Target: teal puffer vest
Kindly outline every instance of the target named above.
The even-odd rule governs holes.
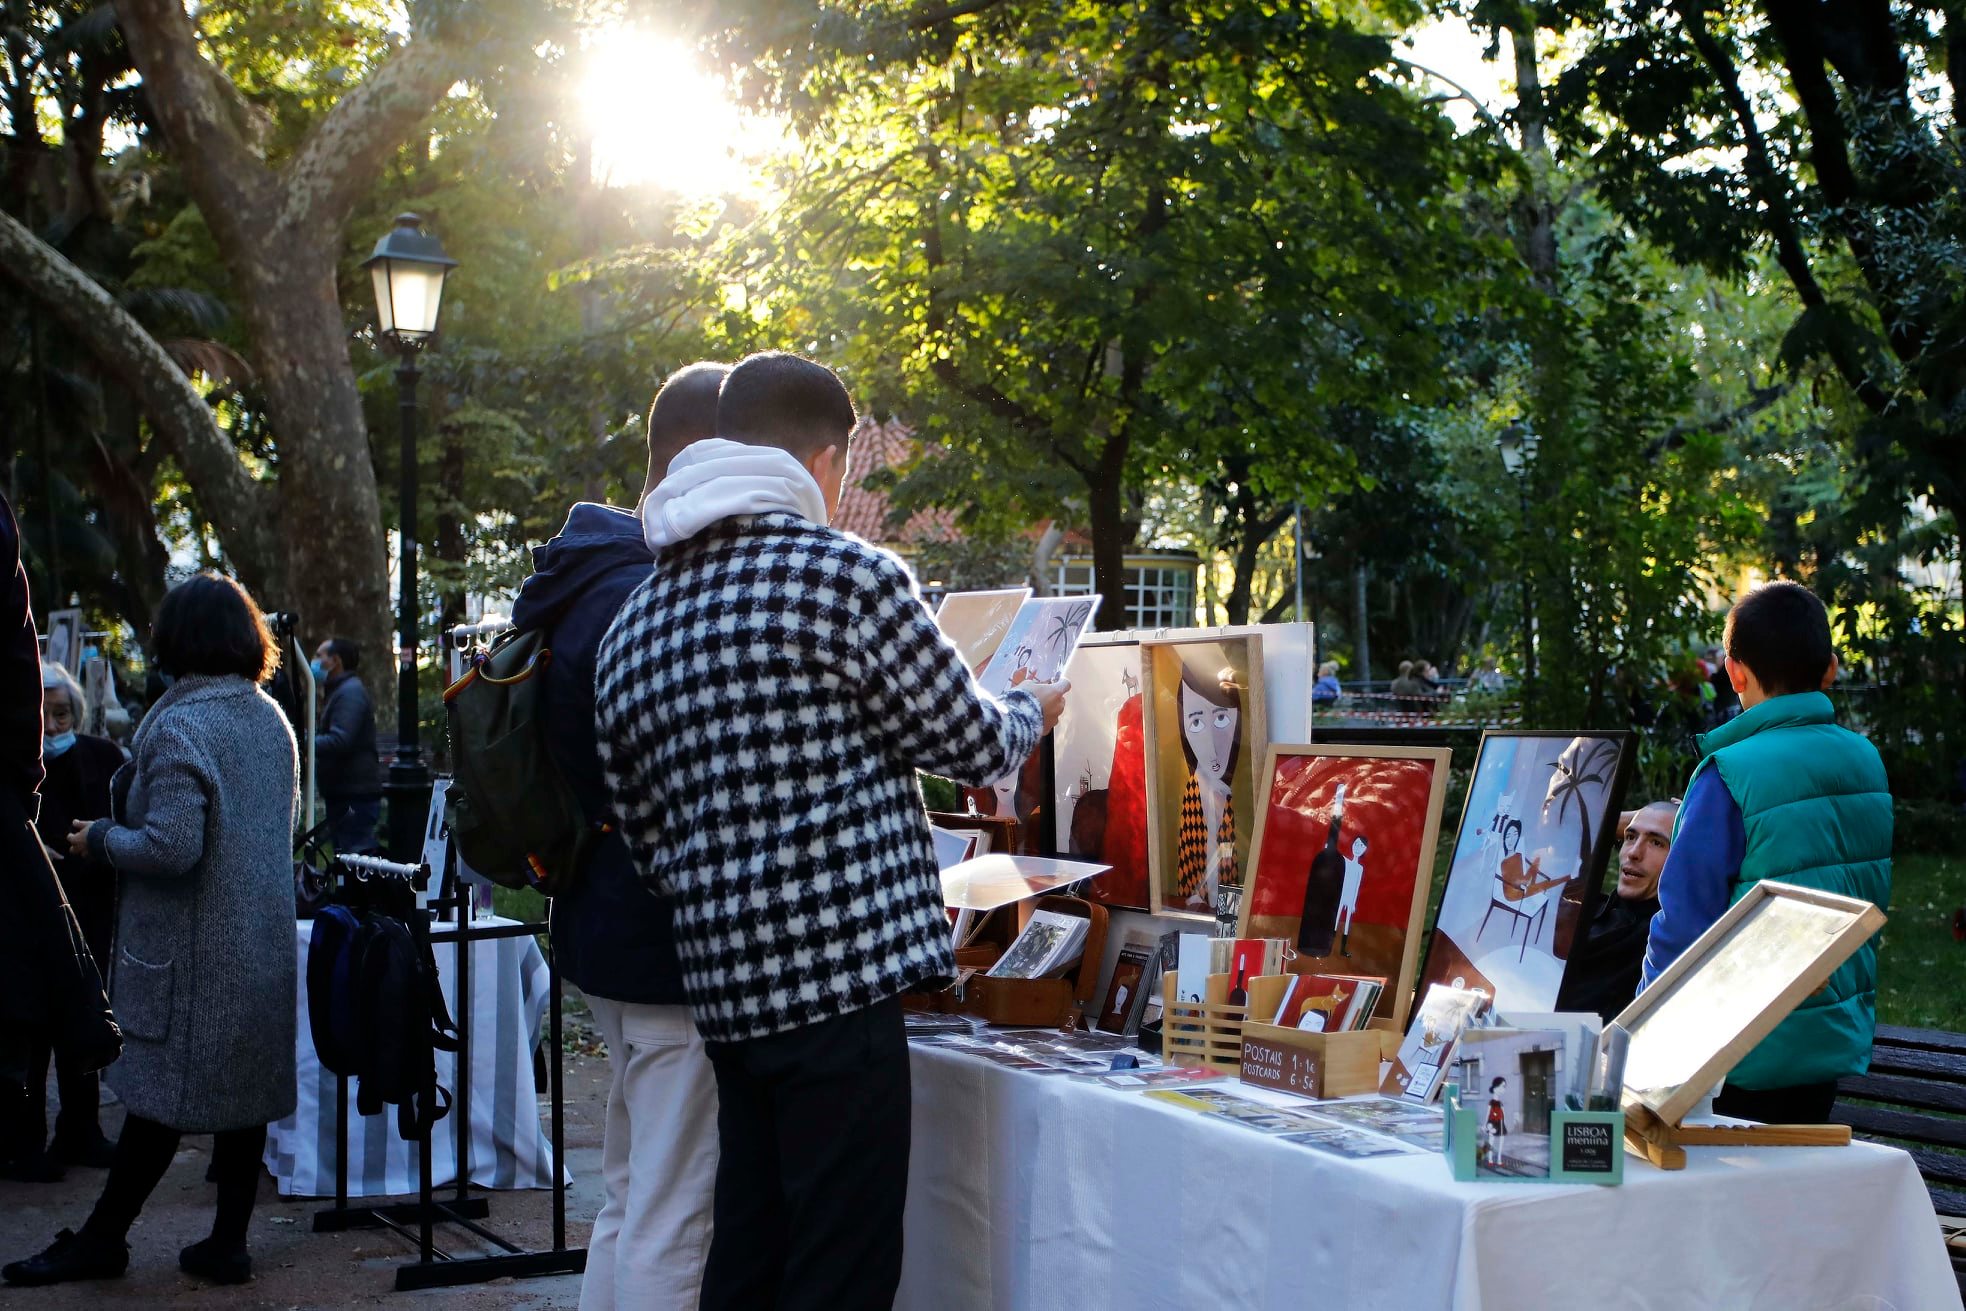
[[[1831,700],[1820,692],[1771,697],[1701,738],[1702,770],[1714,768],[1742,811],[1746,851],[1731,901],[1738,901],[1755,881],[1772,879],[1871,902],[1888,910],[1894,810],[1879,752],[1863,737],[1835,725]],[[1833,973],[1826,990],[1810,996],[1726,1076],[1728,1084],[1748,1089],[1778,1088],[1822,1082],[1867,1072],[1875,1019],[1876,945],[1873,937]]]

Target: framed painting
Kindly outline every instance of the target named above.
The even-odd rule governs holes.
[[[1065,670],[1070,685],[1063,714],[1050,739],[1054,755],[1053,850],[1063,855],[1111,864],[1112,872],[1090,882],[1081,894],[1107,905],[1145,910],[1151,906],[1148,878],[1148,836],[1140,644],[1129,636],[1095,634],[1082,640]]]
[[[1411,998],[1451,758],[1448,748],[1365,746],[1271,745],[1267,755],[1238,938],[1284,937],[1295,945],[1297,955],[1288,968],[1297,973],[1378,976],[1387,981],[1374,1012],[1403,1032]]]
[[[1885,924],[1886,916],[1873,903],[1763,879],[1755,884],[1615,1019],[1630,1033],[1624,1075],[1623,1102],[1641,1104],[1668,1125],[1678,1125],[1704,1094]]]
[[[1573,940],[1597,896],[1631,769],[1632,735],[1621,731],[1484,732],[1478,749],[1466,802],[1418,989],[1437,983],[1483,991],[1500,1010],[1554,1011]]]
[[[1233,917],[1253,839],[1258,799],[1257,777],[1267,744],[1261,639],[1253,635],[1142,643],[1141,656],[1150,892],[1155,913],[1210,919]]]
[[[1032,596],[1029,587],[952,593],[945,596],[934,614],[937,625],[962,655],[973,675],[980,674],[997,651],[1021,607]]]
[[[84,655],[82,611],[78,608],[49,611],[43,658],[44,663],[63,666],[71,674],[79,677]]]

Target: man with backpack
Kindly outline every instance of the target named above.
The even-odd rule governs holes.
[[[694,1308],[709,1243],[717,1154],[715,1079],[684,1001],[669,904],[648,890],[618,833],[593,833],[570,880],[554,895],[551,939],[563,973],[582,990],[609,1049],[612,1077],[603,1148],[605,1202],[592,1231],[580,1304],[582,1311],[603,1311],[618,1306]],[[653,557],[634,512],[579,502],[559,535],[534,551],[535,572],[523,585],[512,615],[517,629],[542,631],[550,656],[543,669],[547,751],[584,815],[597,821],[609,811],[595,740],[594,676],[600,642],[628,594],[650,575]],[[728,367],[700,362],[670,375],[656,397],[648,418],[649,465],[645,492],[662,479],[675,452],[713,433],[718,391]]]

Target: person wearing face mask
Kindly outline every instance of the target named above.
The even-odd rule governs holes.
[[[344,854],[374,853],[380,849],[376,835],[381,810],[382,774],[376,748],[375,709],[363,681],[358,675],[360,647],[345,638],[331,638],[320,643],[310,667],[323,696],[315,743],[316,774],[335,851]]]
[[[95,961],[109,962],[115,911],[114,872],[98,858],[69,853],[66,836],[75,821],[92,821],[110,813],[110,779],[124,761],[123,751],[108,739],[78,732],[88,713],[84,691],[64,667],[49,664],[42,671],[43,762],[46,772],[36,830],[50,857]],[[60,1108],[52,1144],[40,1178],[58,1178],[64,1164],[107,1168],[113,1149],[98,1125],[99,1082],[96,1073],[60,1069],[58,1073]],[[27,1112],[30,1135],[45,1132],[45,1078],[51,1051],[43,1040],[30,1047]],[[30,1161],[20,1171],[34,1174]]]
[[[1672,843],[1680,802],[1676,799],[1653,802],[1620,817],[1618,879],[1612,895],[1602,899],[1584,936],[1573,948],[1558,996],[1557,1010],[1597,1012],[1608,1023],[1630,1003],[1637,993],[1652,919],[1659,909],[1658,886]]]

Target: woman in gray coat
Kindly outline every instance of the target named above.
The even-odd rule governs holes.
[[[75,823],[70,849],[106,861],[116,872],[119,906],[110,1000],[126,1037],[122,1057],[106,1074],[129,1111],[102,1196],[80,1233],[64,1230],[47,1250],[0,1271],[14,1285],[121,1276],[128,1263],[127,1231],[170,1164],[182,1133],[213,1133],[218,1202],[212,1235],[180,1252],[180,1268],[217,1282],[241,1282],[251,1275],[245,1240],[269,1124],[295,1106],[296,966],[292,838],[297,786],[296,747],[283,713],[258,687],[277,665],[277,650],[251,597],[234,581],[207,573],[174,587],[161,604],[153,633],[157,662],[175,680],[145,718],[134,739],[135,757],[112,782],[112,817]]]

